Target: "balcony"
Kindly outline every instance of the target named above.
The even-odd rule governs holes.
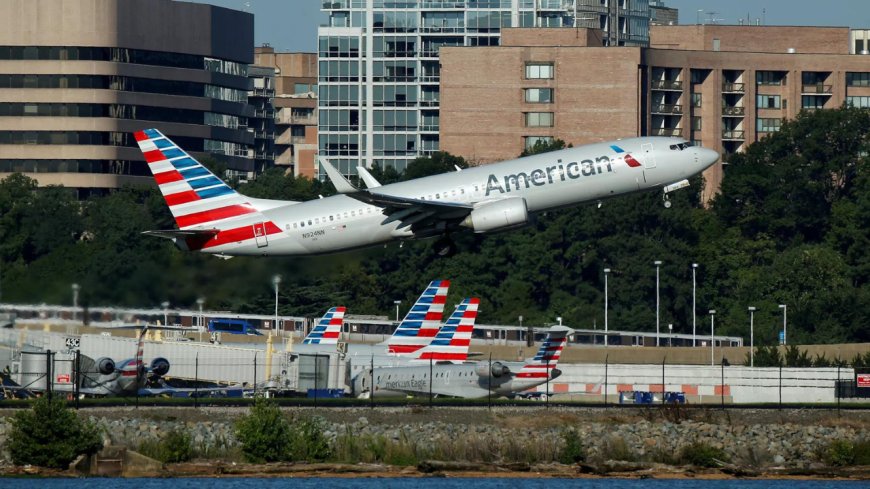
[[[317,125],[317,118],[313,113],[304,115],[294,114],[290,109],[282,109],[278,111],[277,116],[276,123],[284,125],[306,125],[308,126]]]
[[[651,131],[651,135],[655,136],[678,137],[682,136],[682,128],[656,128]]]
[[[421,83],[432,84],[439,84],[440,80],[440,75],[423,75],[419,77],[419,79]]]
[[[681,91],[683,88],[683,81],[663,80],[654,80],[650,82],[651,89],[656,90],[674,90]]]
[[[270,98],[274,98],[275,93],[274,89],[268,88],[256,88],[251,92],[250,92],[253,96]]]
[[[422,107],[438,107],[440,104],[440,100],[421,100],[418,104]]]
[[[745,83],[740,83],[724,82],[722,86],[722,93],[745,93]]]
[[[326,0],[322,2],[322,9],[326,10],[335,9],[350,9],[350,0]]]
[[[741,117],[745,116],[745,107],[739,106],[724,106],[722,109],[722,115],[728,117]]]
[[[255,117],[258,118],[274,118],[275,114],[274,110],[270,109],[266,109],[264,110],[256,110],[255,113]]]
[[[740,141],[744,140],[745,136],[744,137],[745,131],[742,130],[724,129],[722,133],[722,140],[729,140]]]
[[[659,114],[675,114],[677,115],[682,114],[682,106],[678,104],[657,104],[652,106],[652,113]]]
[[[832,91],[832,85],[818,84],[814,84],[810,85],[802,85],[802,93],[807,94],[814,94],[831,95]]]

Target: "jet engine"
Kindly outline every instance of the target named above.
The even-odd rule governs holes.
[[[497,378],[507,374],[511,371],[509,368],[500,362],[492,362],[491,365],[487,362],[479,362],[476,366],[475,371],[477,375],[484,378],[489,377]]]
[[[115,362],[111,358],[103,357],[96,360],[96,366],[99,373],[105,375],[109,375],[115,372]]]
[[[525,199],[520,197],[513,197],[480,204],[474,208],[460,225],[471,228],[478,233],[509,229],[524,226],[529,222],[529,215]]]
[[[150,366],[150,371],[152,375],[159,376],[163,376],[167,374],[170,368],[170,364],[168,360],[161,357],[152,359]]]

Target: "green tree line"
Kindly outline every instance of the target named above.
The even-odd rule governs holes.
[[[236,258],[228,260],[176,250],[169,241],[140,235],[145,230],[175,227],[160,194],[153,188],[128,188],[80,202],[70,190],[58,187],[37,188],[33,180],[15,174],[0,182],[0,266],[3,302],[70,304],[70,283],[81,284],[80,302],[87,305],[154,306],[167,299],[174,307],[193,307],[198,296],[206,298],[206,308],[268,314],[274,306],[271,275],[281,273],[280,313],[316,316],[332,305],[346,305],[350,313],[392,315],[394,300],[402,300],[404,310],[430,279],[451,279],[450,304],[470,295],[481,297],[480,323],[516,324],[521,314],[525,324],[553,324],[557,315],[574,328],[604,327],[603,268],[609,268],[609,328],[646,331],[655,330],[655,260],[661,260],[661,325],[673,324],[675,332],[692,333],[692,263],[697,263],[697,332],[709,334],[709,309],[716,309],[716,333],[748,337],[748,306],[755,306],[756,345],[775,344],[783,320],[778,304],[788,304],[789,344],[867,341],[870,306],[870,177],[867,164],[870,111],[845,108],[802,113],[796,120],[784,123],[781,130],[729,157],[720,193],[706,207],[700,200],[701,178],[694,179],[690,188],[672,194],[673,207],[664,209],[660,192],[648,192],[542,214],[523,230],[489,235],[455,233],[459,252],[451,258],[435,258],[428,240],[311,258]],[[238,191],[254,197],[305,200],[333,193],[332,185],[284,174],[283,169],[272,169],[250,182],[237,185]],[[469,166],[465,160],[442,152],[413,162],[403,174],[375,168],[373,173],[383,184]],[[559,143],[533,149],[539,152],[561,147]]]

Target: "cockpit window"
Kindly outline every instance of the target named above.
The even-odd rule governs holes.
[[[682,151],[690,147],[692,143],[684,143],[686,142],[672,145],[668,146],[670,150],[677,150]]]

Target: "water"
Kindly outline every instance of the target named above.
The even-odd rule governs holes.
[[[544,477],[539,479],[523,478],[271,478],[239,478],[113,479],[96,478],[88,479],[0,479],[0,488],[21,489],[38,487],[42,489],[77,489],[86,484],[89,489],[204,489],[208,488],[225,489],[274,489],[291,487],[295,489],[321,489],[335,487],[346,489],[418,489],[425,484],[425,489],[492,489],[508,487],[518,487],[536,489],[720,489],[847,489],[870,488],[870,481],[807,481],[785,480],[719,480],[609,479],[561,479]]]

